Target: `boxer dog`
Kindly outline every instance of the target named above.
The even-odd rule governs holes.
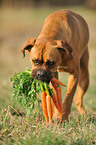
[[[24,57],[25,55],[25,50],[28,50],[30,53],[30,59],[32,63],[32,75],[39,80],[48,82],[49,84],[51,76],[58,78],[58,72],[65,72],[69,73],[68,83],[67,87],[67,91],[62,106],[62,121],[67,120],[68,120],[68,116],[70,112],[74,94],[77,87],[77,92],[74,100],[77,108],[79,112],[81,115],[85,113],[85,110],[83,106],[83,97],[88,87],[89,83],[89,79],[88,64],[89,56],[88,47],[89,33],[87,24],[83,18],[79,15],[69,10],[64,9],[59,11],[58,11],[51,14],[47,17],[45,21],[41,32],[37,39],[33,39],[33,38],[28,39],[24,45],[21,49]],[[54,117],[58,117],[58,112],[55,107],[53,110]]]

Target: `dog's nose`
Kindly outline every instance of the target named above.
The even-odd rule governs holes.
[[[35,77],[39,80],[44,81],[48,83],[50,82],[50,80],[52,77],[50,72],[45,70],[39,70],[36,72],[36,76]]]
[[[38,70],[36,74],[38,78],[39,77],[45,77],[47,73],[45,72],[47,71],[42,70]]]

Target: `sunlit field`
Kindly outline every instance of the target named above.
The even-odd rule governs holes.
[[[96,24],[96,11],[91,10],[82,6],[78,6],[74,7],[65,7],[43,8],[21,9],[12,9],[0,10],[0,55],[1,53],[0,60],[0,144],[5,145],[10,145],[15,144],[22,145],[20,144],[27,145],[36,144],[45,145],[52,145],[50,144],[58,145],[62,144],[66,145],[70,144],[71,145],[87,145],[96,144],[96,81]],[[51,125],[46,126],[44,117],[43,116],[41,104],[39,107],[37,105],[30,115],[26,117],[26,113],[16,100],[11,100],[13,91],[12,89],[12,85],[10,82],[10,78],[15,72],[19,72],[23,71],[27,68],[31,68],[31,65],[28,52],[26,52],[26,56],[23,60],[20,50],[26,39],[31,37],[33,38],[37,38],[42,28],[42,26],[47,15],[55,11],[62,9],[63,8],[67,8],[72,10],[78,13],[84,17],[88,24],[90,33],[89,49],[90,55],[89,65],[90,77],[90,84],[89,88],[84,97],[84,104],[86,111],[86,116],[80,117],[76,109],[74,102],[73,101],[72,110],[69,118],[69,122],[61,123],[53,120]],[[68,76],[67,74],[61,75],[63,74],[59,74],[59,79],[62,80],[66,85]],[[63,99],[66,89],[62,87],[62,95]]]

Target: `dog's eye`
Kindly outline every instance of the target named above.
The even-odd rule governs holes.
[[[38,65],[40,62],[40,60],[36,59],[38,60],[32,60],[35,65]]]
[[[47,66],[50,67],[54,65],[56,63],[53,61],[49,61],[49,59],[46,63]]]

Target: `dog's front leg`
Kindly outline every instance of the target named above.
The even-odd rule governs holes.
[[[67,120],[68,120],[68,116],[71,110],[71,107],[72,103],[74,94],[77,86],[78,80],[78,75],[71,74],[69,75],[68,84],[67,91],[65,97],[62,107],[62,121]]]

